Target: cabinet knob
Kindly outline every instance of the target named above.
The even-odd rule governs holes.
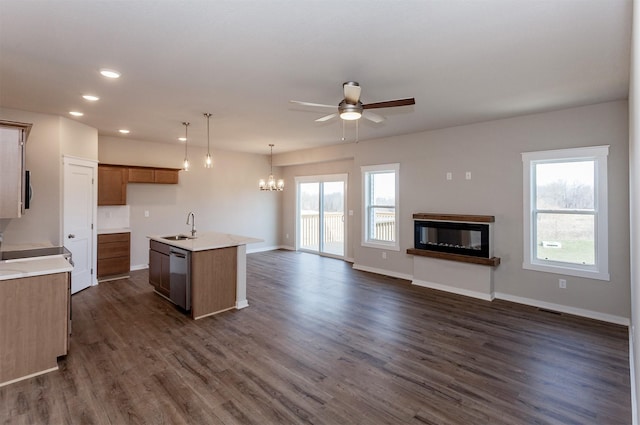
[[[75,238],[75,235],[73,234],[69,234],[68,237],[70,239]]]

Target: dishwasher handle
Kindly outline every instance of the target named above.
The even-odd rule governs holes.
[[[186,258],[186,254],[179,252],[171,250],[170,253],[170,254],[179,258]]]

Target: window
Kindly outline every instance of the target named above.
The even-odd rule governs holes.
[[[399,251],[398,232],[398,184],[399,164],[384,164],[386,165],[366,166],[361,167],[363,183],[363,236],[362,245]]]
[[[524,257],[523,268],[528,269],[605,280],[609,280],[608,265],[607,170],[608,146],[592,147],[523,153],[524,209]]]

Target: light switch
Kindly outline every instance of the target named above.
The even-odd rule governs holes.
[[[471,172],[469,171],[467,171],[465,175],[466,180],[471,180]]]

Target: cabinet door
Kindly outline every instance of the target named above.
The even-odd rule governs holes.
[[[155,178],[154,182],[162,184],[178,184],[178,170],[173,170],[155,169]]]
[[[149,249],[149,282],[156,290],[160,287],[161,275],[161,258],[163,254],[154,250]]]
[[[170,288],[169,281],[170,277],[169,264],[169,256],[160,252],[150,249],[149,252],[149,283],[154,287],[156,291],[168,297],[170,293]]]
[[[23,175],[23,153],[22,130],[17,128],[7,127],[0,127],[0,180],[2,183],[0,186],[0,218],[16,218],[21,216],[22,207]]]
[[[98,205],[126,205],[126,194],[127,172],[127,168],[122,167],[104,166],[98,165]]]
[[[155,183],[155,170],[148,168],[128,168],[128,182],[133,183]]]

